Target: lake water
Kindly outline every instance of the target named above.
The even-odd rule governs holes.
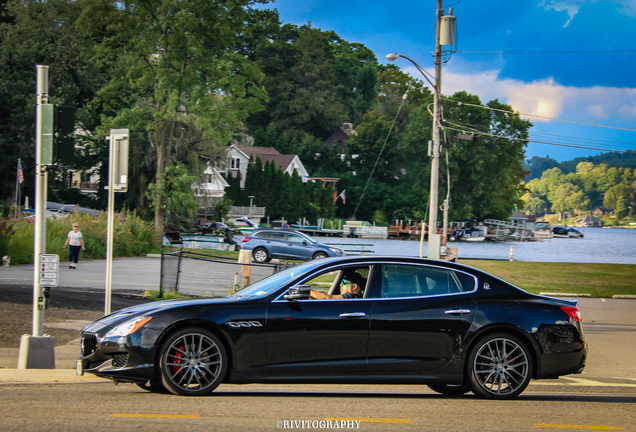
[[[576,228],[584,234],[584,238],[557,238],[550,240],[530,242],[448,242],[448,247],[458,247],[458,258],[508,260],[510,255],[510,247],[514,247],[514,261],[549,262],[606,263],[625,264],[636,264],[636,229],[600,228]],[[318,243],[331,244],[337,244],[344,249],[361,249],[359,245],[364,244],[365,249],[373,251],[375,255],[404,256],[419,256],[420,245],[418,241],[374,239],[362,239],[313,237]],[[199,248],[216,248],[213,244],[197,243]],[[427,243],[424,241],[423,250],[424,257],[427,253]],[[240,242],[243,237],[234,237]]]
[[[514,246],[514,261],[550,262],[610,263],[623,264],[636,264],[636,229],[584,228],[576,228],[584,234],[584,238],[557,238],[549,240],[533,242],[448,242],[448,247],[458,247],[458,258],[509,260],[511,246]],[[319,238],[314,238],[321,243],[368,244],[373,246],[366,247],[374,251],[376,255],[407,256],[419,256],[420,246],[418,241],[335,238]],[[424,257],[427,253],[427,245],[424,241],[423,250]],[[351,247],[342,246],[347,250]]]

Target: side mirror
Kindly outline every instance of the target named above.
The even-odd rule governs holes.
[[[290,301],[304,299],[309,299],[310,297],[311,287],[306,285],[296,285],[289,288],[288,293],[284,295],[285,299]]]

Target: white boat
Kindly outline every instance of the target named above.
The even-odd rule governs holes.
[[[347,237],[373,239],[384,239],[388,238],[388,227],[378,227],[366,221],[348,221],[343,227],[344,233],[343,235]]]

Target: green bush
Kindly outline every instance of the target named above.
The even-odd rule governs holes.
[[[103,212],[97,217],[78,212],[70,215],[66,218],[48,218],[46,225],[46,253],[59,255],[63,260],[68,252],[63,248],[68,232],[72,230],[72,224],[77,223],[82,233],[86,250],[81,252],[81,258],[96,259],[104,259],[106,255],[107,231],[107,217]],[[125,211],[116,215],[114,222],[113,257],[141,256],[150,253],[157,253],[160,249],[160,245],[156,243],[154,225],[140,219],[135,212]],[[34,241],[34,225],[33,221],[22,220],[13,222],[6,222],[7,226],[13,231],[8,240],[7,254],[11,256],[12,264],[33,263]],[[0,251],[2,246],[2,231],[0,231]]]

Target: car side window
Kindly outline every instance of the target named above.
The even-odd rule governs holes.
[[[464,290],[455,273],[449,270],[423,266],[409,265],[383,264],[382,298],[422,297],[456,293],[463,292]]]
[[[273,240],[281,241],[285,241],[285,233],[283,232],[269,232],[268,235],[268,239]]]
[[[287,234],[287,239],[289,242],[298,243],[304,243],[302,242],[306,240],[304,238],[298,235],[290,233]]]

